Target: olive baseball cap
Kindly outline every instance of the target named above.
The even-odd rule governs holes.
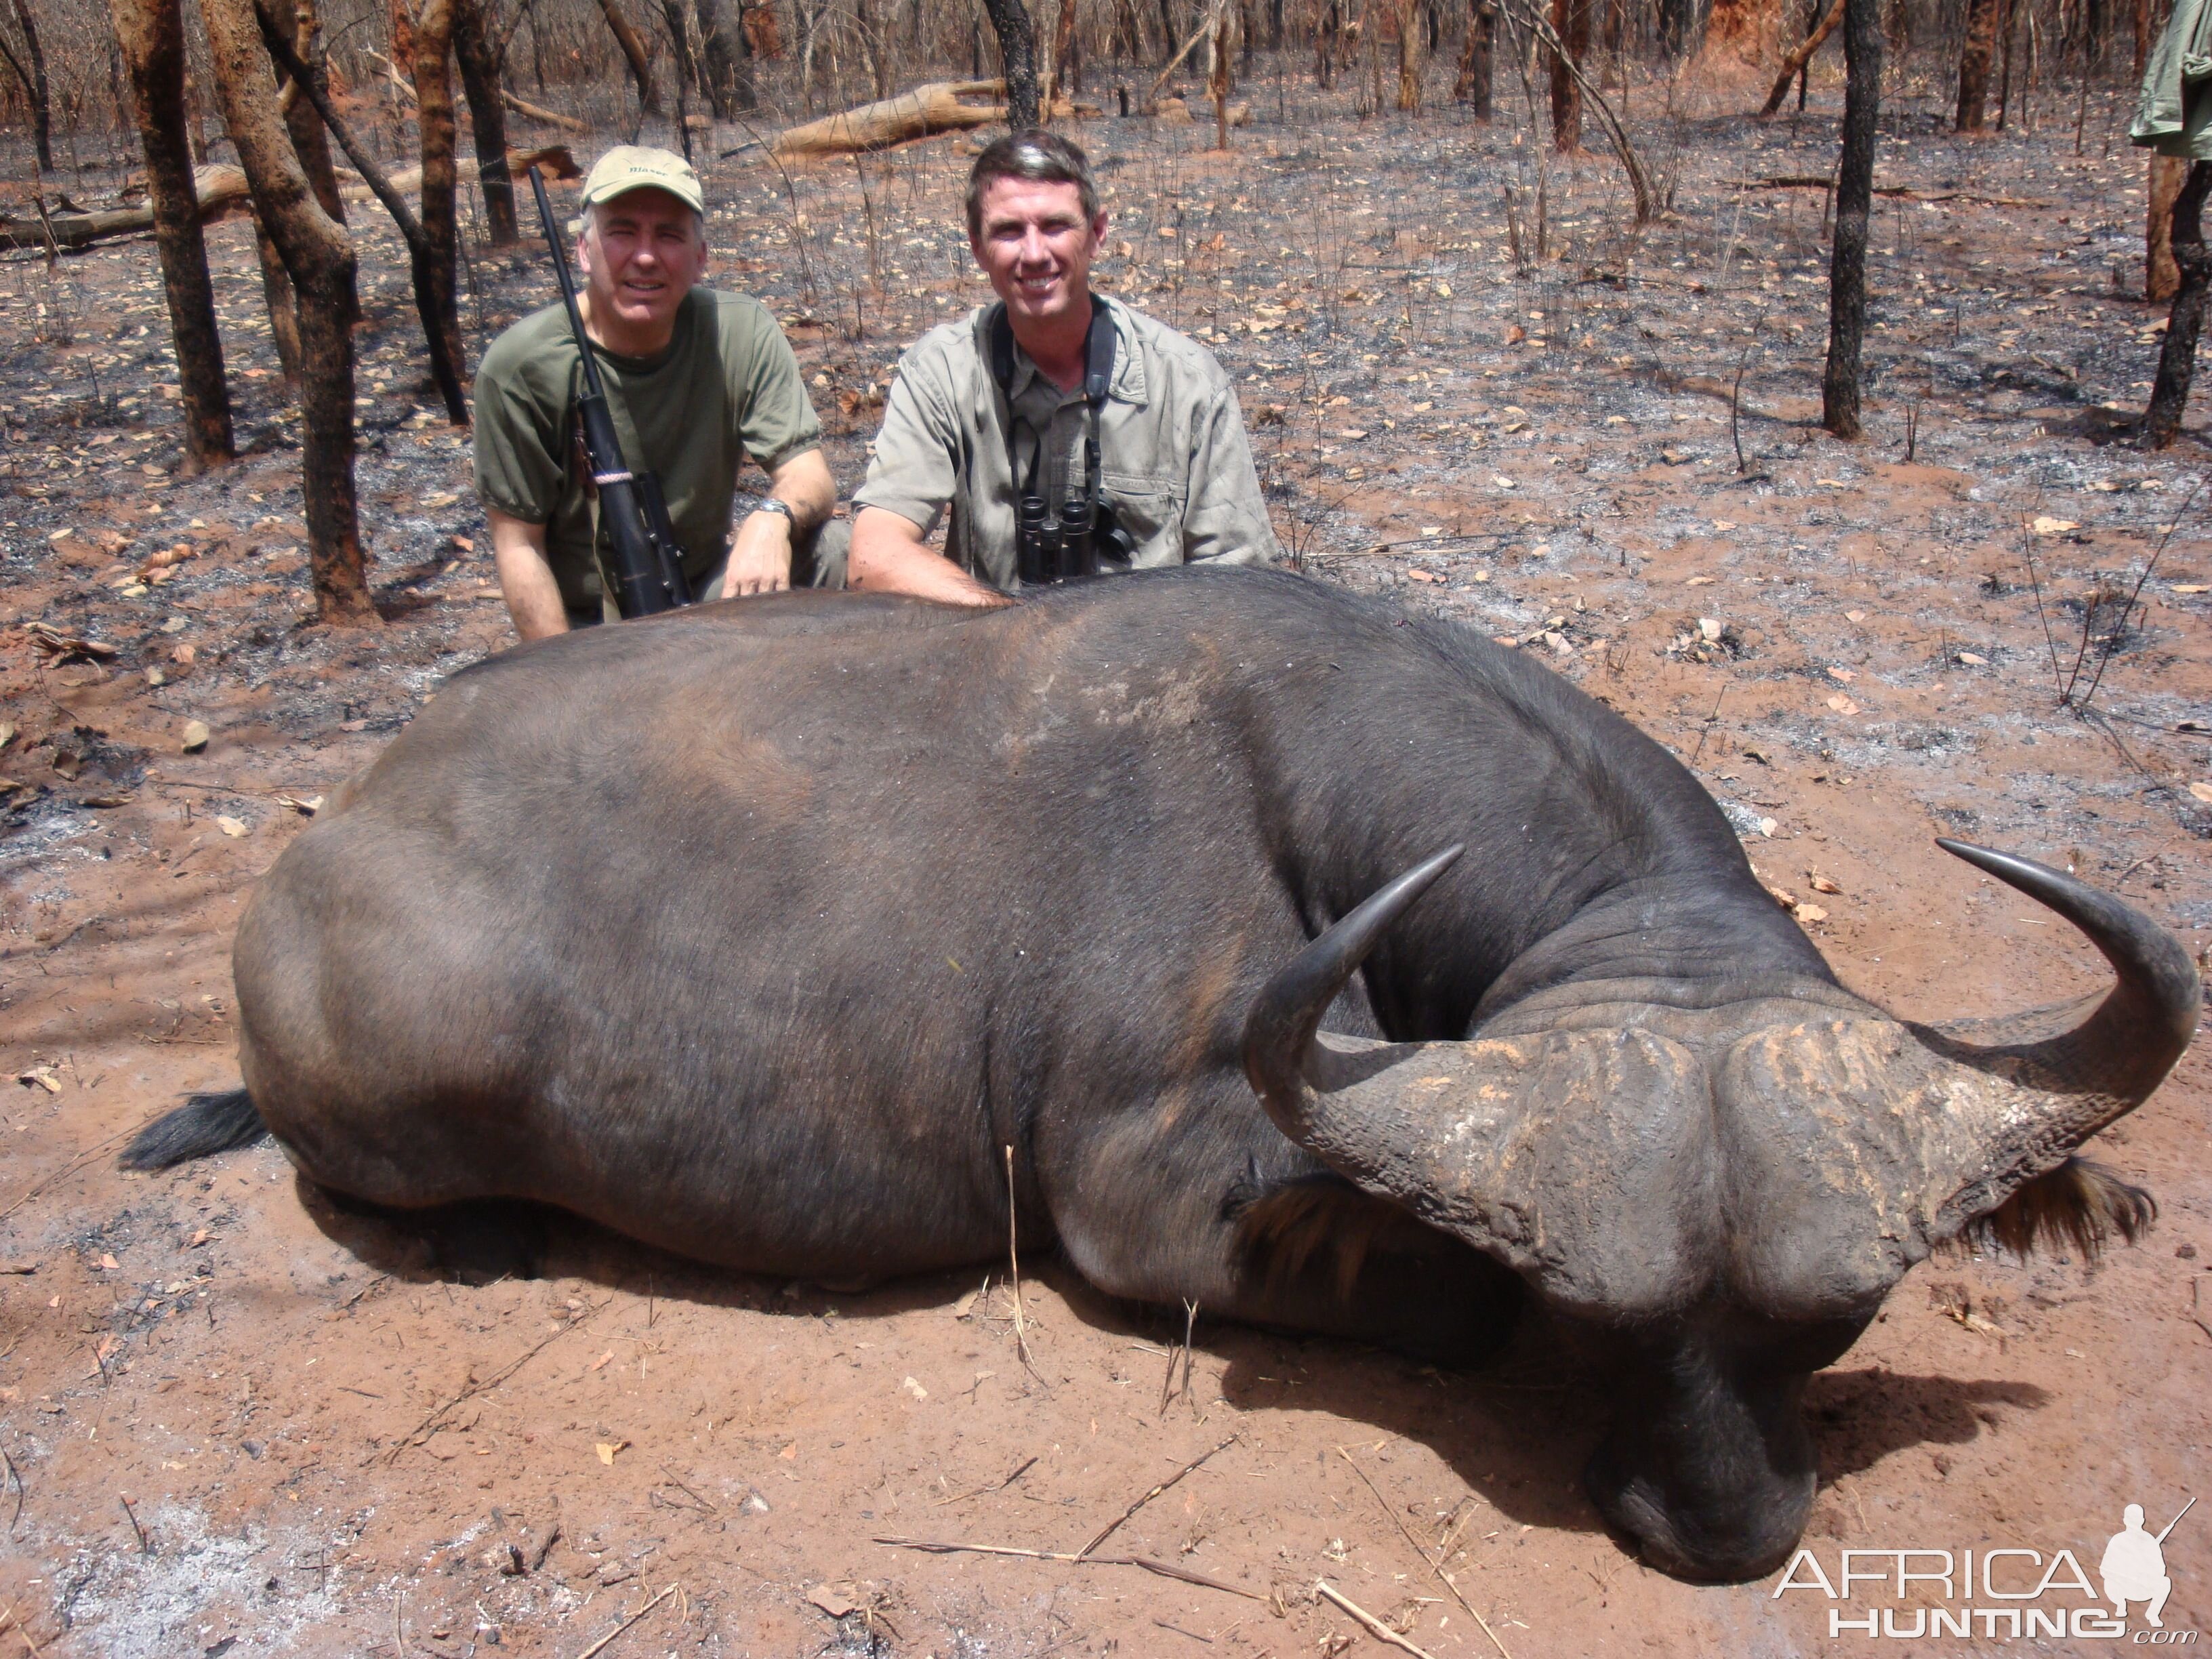
[[[703,213],[703,194],[696,172],[681,156],[663,149],[623,144],[606,151],[591,168],[581,193],[580,207],[587,208],[639,188],[658,188],[673,196],[696,211]]]

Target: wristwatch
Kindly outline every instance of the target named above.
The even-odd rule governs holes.
[[[774,514],[784,517],[795,533],[796,526],[795,513],[789,502],[770,496],[760,499],[753,507],[752,512]]]

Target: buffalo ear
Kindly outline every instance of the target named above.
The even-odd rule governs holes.
[[[1994,1209],[1971,1218],[1950,1244],[1950,1248],[2007,1252],[2024,1259],[2039,1248],[2056,1249],[2070,1244],[2086,1261],[2094,1261],[2115,1234],[2131,1245],[2148,1231],[2157,1216],[2157,1205],[2149,1193],[2125,1181],[2104,1164],[2071,1156],[2057,1166],[2021,1185]]]

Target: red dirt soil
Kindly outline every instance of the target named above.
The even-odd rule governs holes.
[[[1386,1651],[1317,1580],[1437,1655],[1829,1651],[1828,1617],[1936,1601],[1675,1583],[1611,1540],[1578,1486],[1607,1393],[1533,1333],[1495,1372],[1448,1376],[1391,1355],[1198,1321],[1187,1391],[1165,1397],[1182,1315],[1109,1304],[1050,1260],[1023,1263],[1024,1365],[1002,1264],[853,1293],[711,1272],[576,1226],[557,1235],[547,1278],[473,1287],[440,1279],[401,1237],[320,1204],[267,1145],[151,1178],[118,1173],[119,1142],[184,1092],[234,1082],[228,936],[250,885],[306,821],[296,808],[362,767],[446,673],[509,639],[484,561],[447,540],[470,526],[465,440],[407,412],[405,277],[387,233],[366,228],[372,440],[362,465],[386,627],[344,634],[305,622],[295,470],[268,364],[249,230],[211,232],[221,295],[270,444],[217,476],[173,479],[173,432],[124,406],[87,415],[70,376],[150,315],[149,244],[76,265],[84,336],[58,341],[20,287],[0,320],[21,404],[0,653],[4,805],[0,1128],[0,1646],[58,1655],[1277,1654]],[[2141,210],[2110,208],[2137,167],[2019,137],[1959,156],[1935,141],[1882,167],[1929,195],[1985,166],[2066,210],[2023,220],[1957,197],[1911,208],[1917,263],[1876,264],[1891,364],[1869,443],[1839,447],[1809,428],[1824,288],[1789,280],[1816,241],[1818,208],[1762,198],[1748,229],[1729,178],[1807,171],[1776,127],[1706,130],[1673,222],[1632,263],[1516,276],[1493,189],[1363,221],[1356,147],[1390,141],[1409,177],[1468,151],[1470,130],[1443,118],[1304,137],[1259,131],[1226,161],[1172,132],[1087,131],[1131,205],[1171,189],[1185,251],[1219,231],[1203,295],[1134,246],[1109,275],[1212,338],[1239,375],[1280,515],[1310,570],[1524,642],[1676,748],[1742,823],[1751,854],[1851,986],[1915,1017],[1990,1013],[2081,994],[2104,969],[2065,925],[1932,848],[1948,832],[2071,866],[2205,945],[2211,553],[2192,507],[2124,619],[2102,588],[2140,574],[2206,459],[2199,438],[2154,461],[2106,443],[2098,402],[2129,400],[2152,355],[2140,309],[2052,264]],[[1806,1542],[1832,1579],[1842,1549],[2069,1549],[2090,1575],[2130,1501],[2158,1528],[2212,1481],[2212,1171],[2205,1157],[2212,1073],[2201,1052],[2094,1151],[2158,1195],[2156,1231],[2102,1261],[1939,1259],[1909,1275],[1863,1340],[1808,1391],[1822,1482]],[[841,331],[835,301],[793,330],[825,413],[848,489],[895,341]],[[953,225],[957,154],[877,180],[887,240]],[[2167,1540],[2170,1629],[2212,1620],[2212,1511],[2200,1507]],[[1170,1568],[908,1550],[886,1537],[1068,1553],[1209,1450],[1097,1550]],[[906,317],[973,301],[955,248],[916,258]],[[1614,175],[1591,158],[1553,178],[1553,212],[1603,220]],[[2116,648],[2087,715],[2056,698],[2085,628]],[[489,327],[539,300],[542,272],[484,260]],[[1753,362],[1735,462],[1726,386],[1745,346],[1800,334],[1803,348]],[[737,268],[799,317],[780,255]],[[832,285],[861,258],[842,232],[814,243]],[[149,551],[193,550],[167,584],[131,580]],[[755,163],[731,188],[767,216],[778,184]],[[2011,1650],[1975,1639],[1880,1644],[1899,1653]],[[809,203],[856,199],[847,173],[823,172]]]

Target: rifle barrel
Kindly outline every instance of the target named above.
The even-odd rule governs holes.
[[[527,169],[544,231],[553,258],[559,289],[573,333],[581,347],[588,337],[580,310],[574,282],[542,176],[534,163]],[[603,395],[601,379],[592,354],[587,349],[580,350],[586,394],[595,397]]]

